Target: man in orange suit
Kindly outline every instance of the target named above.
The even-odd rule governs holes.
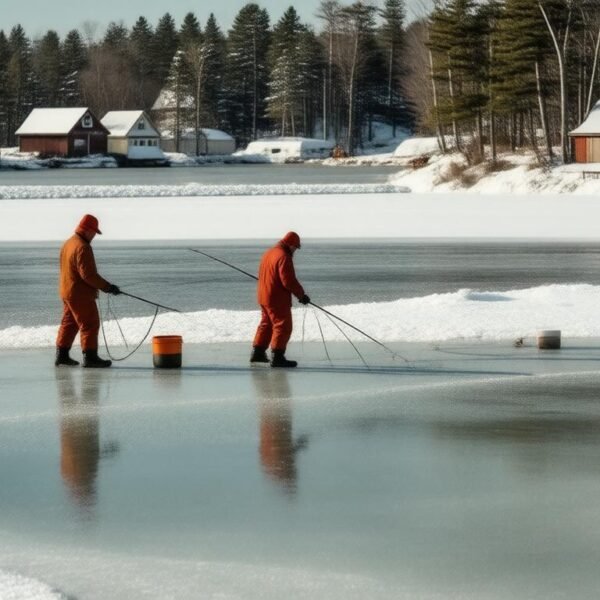
[[[310,300],[296,277],[292,258],[296,250],[301,248],[299,234],[290,231],[272,248],[263,255],[259,269],[257,296],[258,302],[261,307],[261,320],[256,332],[250,363],[269,363],[266,351],[270,344],[272,351],[271,367],[296,367],[298,362],[285,359],[285,353],[293,328],[291,308],[293,295],[303,304],[309,304]]]
[[[91,215],[85,215],[81,220],[73,236],[66,241],[61,248],[60,259],[59,293],[63,303],[63,315],[56,343],[57,347],[55,365],[77,366],[78,362],[70,358],[69,353],[78,331],[84,358],[83,366],[90,368],[103,368],[111,366],[111,361],[98,358],[98,335],[100,327],[100,320],[96,301],[98,290],[115,295],[121,293],[117,286],[109,283],[98,274],[91,243],[97,233],[101,235],[97,218]]]

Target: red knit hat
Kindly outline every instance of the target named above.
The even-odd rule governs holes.
[[[301,248],[300,238],[297,233],[292,231],[286,234],[281,241],[289,247],[293,247],[299,249]]]
[[[77,228],[78,231],[93,231],[98,234],[102,236],[102,233],[99,229],[99,223],[97,218],[92,215],[86,214],[81,220]]]

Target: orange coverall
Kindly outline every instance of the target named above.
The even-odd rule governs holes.
[[[292,303],[292,294],[300,300],[305,294],[303,288],[296,278],[291,252],[284,243],[280,242],[263,255],[259,268],[257,295],[258,302],[261,307],[261,320],[257,329],[253,345],[258,347],[267,348],[270,344],[272,349],[285,351],[293,329],[291,309]]]
[[[98,350],[98,334],[100,326],[100,321],[96,301],[98,290],[107,291],[111,285],[97,273],[93,251],[89,242],[76,234],[65,242],[61,249],[60,259],[59,293],[63,303],[63,312],[62,319],[56,342],[57,347],[70,349],[79,331],[82,351]]]

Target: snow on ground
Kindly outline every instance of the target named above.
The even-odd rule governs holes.
[[[563,337],[600,337],[600,321],[597,317],[600,303],[600,287],[587,284],[541,286],[525,290],[487,291],[465,289],[455,292],[385,302],[330,306],[325,307],[383,342],[429,342],[459,339],[496,340],[513,340],[519,337],[531,337],[540,329],[561,329]],[[251,342],[259,319],[259,312],[212,309],[182,314],[160,314],[152,334],[182,334],[186,343]],[[58,324],[51,326],[26,327],[14,326],[0,331],[0,348],[50,347],[54,345]],[[326,341],[344,341],[342,334],[320,313],[310,308],[294,308],[295,327],[293,341],[301,341],[304,320],[304,340],[319,342],[321,338],[317,320],[318,316]],[[120,324],[128,340],[141,340],[147,330],[152,317],[122,318]],[[110,345],[122,345],[120,334],[114,323],[107,323],[106,330]],[[345,327],[348,335],[354,340],[366,341],[361,335]]]
[[[19,148],[0,148],[0,169],[5,168],[24,170],[36,170],[50,168],[115,168],[118,166],[114,158],[102,155],[94,155],[78,158],[39,158],[37,153],[33,153],[19,152]]]
[[[590,240],[599,240],[600,204],[591,196],[571,195],[566,202],[564,194],[519,196],[508,194],[483,196],[474,194],[338,193],[323,195],[312,194],[299,195],[272,195],[212,197],[80,198],[26,200],[0,200],[0,241],[60,241],[66,239],[83,214],[90,213],[99,217],[104,235],[101,240],[155,240],[278,239],[283,231],[296,230],[305,238],[321,239],[416,238],[484,238]]]
[[[8,573],[0,570],[0,598],[4,600],[58,600],[66,598],[61,594],[54,591],[49,587],[43,583],[14,574]]]
[[[262,155],[246,154],[240,152],[229,155],[219,155],[191,156],[183,153],[163,152],[170,162],[171,167],[193,167],[211,164],[266,164],[271,162],[268,157]]]
[[[101,198],[194,197],[239,196],[278,196],[352,194],[384,194],[409,191],[408,189],[394,184],[291,184],[207,185],[195,183],[180,185],[92,185],[70,186],[51,185],[41,186],[0,186],[0,200]]]

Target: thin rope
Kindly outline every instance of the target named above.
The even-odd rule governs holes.
[[[328,351],[320,321],[318,317],[318,313],[316,311],[313,306],[312,310],[317,322],[318,327],[324,347],[325,353],[330,364],[332,364],[332,361]]]
[[[146,340],[152,330],[158,315],[160,308],[156,306],[154,315],[151,322],[150,326],[143,338],[137,346],[129,353],[125,356],[120,358],[113,357],[111,353],[108,344],[104,326],[104,315],[101,315],[101,328],[104,342],[107,354],[112,361],[116,362],[120,362],[125,360],[129,358],[139,350]]]
[[[109,294],[107,297],[107,303],[109,315],[111,315],[116,323],[120,333],[122,339],[128,351],[129,346],[123,332],[118,318],[114,310],[111,299]]]
[[[325,312],[324,313],[331,322],[342,334],[351,345],[354,349],[367,369],[370,370],[370,368],[364,358],[355,345],[341,328],[333,319],[330,315]]]

